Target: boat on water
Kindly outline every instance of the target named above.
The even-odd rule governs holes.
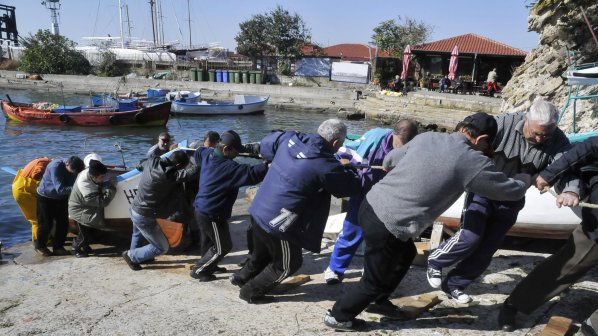
[[[191,102],[178,100],[173,101],[171,109],[173,113],[178,114],[201,115],[242,114],[256,114],[263,113],[268,102],[270,96],[242,95],[234,95],[234,102],[210,102],[203,100],[195,102]]]
[[[146,107],[142,106],[135,100],[120,100],[117,108],[110,106],[82,107],[80,106],[56,106],[46,103],[27,103],[13,102],[8,96],[8,100],[0,100],[3,113],[7,119],[18,122],[52,125],[85,126],[164,126],[168,122],[170,110],[171,102],[164,102]]]
[[[199,91],[194,92],[190,91],[172,91],[167,93],[165,97],[167,101],[192,102],[197,102],[201,101],[201,92]]]

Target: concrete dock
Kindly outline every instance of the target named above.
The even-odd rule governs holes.
[[[78,259],[70,256],[43,258],[35,255],[30,243],[3,249],[4,260],[0,266],[0,335],[323,335],[336,334],[322,323],[323,315],[343,293],[351,290],[360,277],[363,259],[356,256],[344,282],[335,286],[326,286],[322,273],[327,265],[333,242],[325,239],[322,254],[304,253],[304,263],[298,274],[308,274],[312,281],[285,292],[276,292],[273,304],[250,305],[238,298],[239,289],[228,282],[228,276],[237,269],[246,252],[245,231],[248,219],[246,202],[239,199],[230,222],[234,245],[232,252],[220,264],[228,269],[227,273],[217,274],[218,280],[203,284],[190,277],[188,267],[199,258],[191,254],[161,256],[138,272],[131,271],[119,255],[126,248],[126,240],[116,246],[93,245],[97,254],[87,258]],[[489,270],[467,290],[475,299],[470,305],[460,305],[428,286],[423,266],[413,266],[403,282],[393,294],[393,298],[420,296],[427,293],[438,296],[441,302],[415,319],[400,322],[381,321],[381,315],[362,313],[359,317],[368,321],[368,329],[362,335],[508,335],[497,330],[496,320],[499,307],[516,283],[539,262],[559,245],[553,242],[544,243],[540,253],[534,243],[519,248],[533,249],[537,252],[506,249],[497,251]],[[547,303],[530,316],[519,316],[522,328],[509,335],[537,335],[552,315],[559,315],[572,319],[576,325],[572,334],[579,334],[578,325],[595,309],[598,302],[598,268],[594,270],[562,296]]]

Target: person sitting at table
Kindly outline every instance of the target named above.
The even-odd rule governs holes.
[[[463,94],[464,92],[464,83],[461,75],[453,82],[453,93],[457,94],[459,91],[460,90]]]
[[[450,85],[450,81],[446,75],[444,77],[440,79],[439,84],[439,92],[443,92],[448,89],[449,85]]]

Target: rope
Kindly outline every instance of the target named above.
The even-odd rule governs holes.
[[[598,209],[598,205],[585,202],[579,202],[578,206],[580,207],[584,207],[589,208]],[[541,192],[545,192],[547,191],[556,198],[558,195],[555,191],[547,187]]]

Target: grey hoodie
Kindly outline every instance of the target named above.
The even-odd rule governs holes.
[[[460,133],[456,132],[452,134],[429,132],[417,136],[407,144],[390,152],[384,160],[384,167],[392,170],[370,190],[366,198],[377,216],[391,233],[403,241],[419,236],[433,221],[456,201],[465,190],[496,200],[518,200],[524,197],[527,187],[525,182],[509,178],[504,174],[498,171],[490,159],[472,148],[466,138]]]

